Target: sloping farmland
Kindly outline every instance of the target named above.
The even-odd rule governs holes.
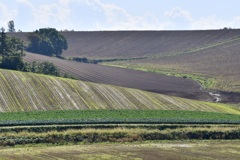
[[[147,57],[155,55],[161,56],[166,55],[170,52],[179,52],[192,49],[198,47],[204,46],[217,43],[223,41],[237,37],[240,33],[240,29],[230,29],[228,30],[217,30],[183,31],[103,31],[81,32],[61,32],[67,39],[69,48],[63,54],[63,56],[68,57],[82,57],[102,59],[117,58],[122,58]],[[8,33],[8,35],[17,37],[27,42],[26,33],[20,33]]]
[[[127,69],[91,64],[89,64],[76,62],[40,55],[39,54],[27,53],[25,57],[24,56],[25,61],[50,61],[60,68],[63,73],[68,73],[81,80],[99,83],[104,84],[110,84],[112,85],[138,89],[153,92],[159,93],[186,98],[199,100],[212,101],[213,99],[207,92],[203,92],[200,85],[198,83],[188,79],[180,78],[173,77],[140,71],[136,71]]]
[[[196,100],[190,100],[142,91],[138,90],[99,84],[62,78],[53,77],[49,76],[5,70],[0,70],[0,112],[32,111],[41,110],[78,110],[101,109],[147,109],[170,110],[206,111],[209,112],[240,113],[236,110],[227,105],[215,103],[195,101]]]

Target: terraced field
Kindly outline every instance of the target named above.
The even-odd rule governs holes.
[[[236,114],[238,111],[227,105],[215,103],[197,101],[168,96],[166,95],[150,93],[134,89],[130,89],[107,85],[85,82],[41,75],[4,70],[0,70],[0,112],[32,111],[37,110],[73,110],[96,109],[147,109],[170,110],[179,110],[217,112],[230,113]]]

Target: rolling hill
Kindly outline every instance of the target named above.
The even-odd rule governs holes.
[[[175,52],[183,51],[198,47],[216,43],[237,37],[240,35],[240,30],[228,29],[230,30],[214,30],[192,31],[104,31],[82,32],[61,32],[66,38],[68,42],[69,46],[68,50],[63,53],[63,56],[68,57],[82,57],[103,59],[116,58],[124,58],[143,57],[162,54],[164,53]],[[8,35],[17,37],[27,42],[26,34],[28,33],[8,33]]]
[[[0,70],[0,111],[3,112],[36,111],[47,110],[87,110],[110,109],[140,109],[147,110],[145,109],[156,110],[179,110],[194,111],[217,112],[239,114],[240,112],[228,105],[207,102],[203,102],[174,97],[137,90],[113,86],[80,81],[54,77],[29,73],[25,73],[14,71],[4,70]]]
[[[229,39],[216,43],[209,44],[204,46],[200,46],[195,48],[183,50],[178,52],[164,53],[156,55],[153,55],[141,60],[140,59],[136,60],[117,62],[112,62],[107,64],[123,66],[133,68],[143,68],[150,71],[162,71],[169,72],[182,73],[201,76],[210,79],[214,79],[215,84],[207,87],[215,90],[231,92],[240,92],[240,82],[239,84],[240,72],[239,70],[240,66],[240,34],[237,34],[238,37]],[[240,95],[238,95],[238,99],[240,99]]]
[[[57,58],[40,55],[39,54],[27,53],[24,59],[29,62],[36,61],[50,61],[60,68],[63,73],[69,73],[78,79],[86,81],[94,82],[102,84],[110,84],[112,85],[138,89],[148,91],[159,93],[187,98],[191,99],[195,99],[209,101],[213,101],[213,97],[206,92],[201,91],[201,86],[197,83],[189,79],[179,78],[162,75],[140,71],[136,71],[122,68],[111,67],[93,64],[89,64],[70,61]]]
[[[184,74],[191,79],[191,75],[199,77],[203,77],[207,81],[212,80],[214,83],[204,86],[221,94],[221,99],[225,102],[229,102],[240,103],[239,63],[240,51],[240,29],[226,29],[224,30],[183,31],[106,31],[84,32],[61,32],[67,38],[69,45],[69,49],[62,54],[66,57],[85,57],[95,59],[120,59],[117,61],[103,64],[121,66],[133,69],[141,69],[146,71],[172,73],[171,75]],[[143,80],[148,76],[140,77],[134,72],[125,70],[118,70],[115,68],[105,68],[102,66],[95,66],[88,64],[78,64],[74,62],[66,62],[49,58],[44,58],[38,55],[28,53],[25,60],[47,59],[52,61],[64,71],[69,73],[80,79],[95,82],[122,86],[125,87],[135,88],[160,93],[194,99],[209,100],[209,95],[205,94],[200,95],[195,92],[195,97],[184,92],[180,93],[178,89],[181,85],[175,84],[179,87],[168,86],[165,80],[155,81],[152,84],[148,83],[150,79]],[[22,39],[27,43],[26,36],[27,33],[10,33],[8,34]],[[188,89],[196,88],[194,87],[190,86]],[[135,83],[141,81],[143,83]],[[133,58],[140,58],[134,60]],[[126,60],[120,60],[121,58]],[[128,74],[123,73],[128,72]]]

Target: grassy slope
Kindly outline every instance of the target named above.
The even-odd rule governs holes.
[[[173,97],[141,91],[139,90],[92,83],[48,76],[4,70],[0,70],[0,112],[32,111],[39,110],[69,110],[100,109],[148,109],[171,110],[205,111],[208,112],[218,112],[239,114],[239,111],[236,110],[227,105],[214,103],[203,102]]]

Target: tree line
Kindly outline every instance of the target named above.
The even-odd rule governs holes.
[[[51,56],[55,56],[60,57],[63,51],[67,49],[68,45],[66,40],[64,36],[60,34],[56,29],[52,28],[44,28],[40,29],[28,34],[27,37],[30,42],[28,46],[24,46],[24,42],[19,39],[14,37],[7,36],[3,27],[0,30],[0,68],[16,70],[28,72],[39,73],[51,75],[60,76],[60,72],[58,68],[52,63],[47,61],[43,62],[39,62],[25,63],[23,62],[23,58],[25,55],[25,50],[35,53]],[[8,32],[15,32],[14,21],[9,21],[8,26]]]

